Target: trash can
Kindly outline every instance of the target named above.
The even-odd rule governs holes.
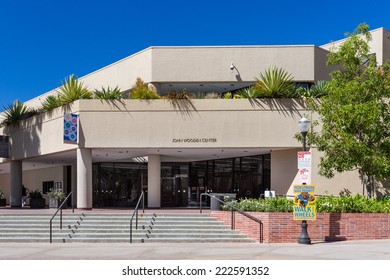
[[[222,201],[226,200],[225,199],[225,197],[227,197],[231,200],[237,199],[236,198],[236,194],[234,193],[211,193],[211,195]],[[222,209],[222,203],[219,201],[213,198],[209,198],[211,199],[210,204],[210,210],[218,211]]]

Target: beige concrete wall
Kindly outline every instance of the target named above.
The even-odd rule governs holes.
[[[0,174],[0,190],[2,190],[5,194],[7,200],[7,204],[11,203],[10,202],[10,197],[11,193],[10,188],[10,174]]]
[[[298,171],[298,165],[297,154],[301,149],[297,148],[293,149],[278,151],[271,151],[271,190],[274,190],[276,194],[283,195],[287,194],[292,195],[289,191],[291,186],[299,182],[299,178],[297,177]]]
[[[334,178],[328,179],[318,174],[320,159],[322,153],[318,152],[318,150],[312,147],[312,166],[313,170],[312,175],[312,181],[317,187],[317,194],[325,195],[326,193],[333,194],[339,194],[341,190],[345,189],[349,191],[354,194],[358,193],[362,194],[363,187],[359,175],[357,171],[352,171],[335,174]]]
[[[31,191],[38,189],[42,192],[42,183],[45,181],[64,182],[64,171],[62,166],[58,166],[58,167],[47,168],[43,169],[39,169],[28,171],[24,171],[23,174],[23,183],[27,189],[28,188]]]
[[[297,152],[301,150],[300,148],[296,149],[292,149],[280,151],[273,151],[271,154],[271,189],[275,191],[278,194],[282,194],[293,195],[293,188],[294,184],[300,184],[300,179],[297,160]],[[341,191],[346,190],[350,191],[352,194],[363,193],[363,186],[357,171],[343,172],[344,173],[335,174],[334,178],[329,179],[318,174],[319,168],[320,158],[322,154],[316,148],[311,148],[312,156],[312,169],[310,173],[311,177],[311,184],[316,185],[316,195],[323,195],[330,194],[339,195]]]
[[[318,47],[312,46],[233,46],[231,47],[152,47],[153,59],[152,78],[154,82],[187,82],[191,81],[212,82],[233,82],[238,80],[247,81],[255,81],[255,77],[259,77],[259,74],[270,66],[274,66],[281,67],[293,76],[295,81],[314,81],[315,73],[314,57],[324,55],[317,51]],[[233,62],[236,69],[231,70],[229,65]]]
[[[213,147],[267,147],[271,148],[290,147],[296,147],[300,145],[293,137],[297,131],[297,123],[305,111],[301,104],[293,100],[269,101],[260,101],[256,104],[244,99],[221,100],[213,100],[203,99],[177,105],[165,100],[142,101],[134,100],[125,101],[126,110],[115,108],[109,109],[108,105],[95,100],[80,101],[80,120],[82,131],[80,145],[88,148],[105,147],[160,148],[195,147],[200,148]],[[175,142],[174,139],[185,139],[188,138],[214,138],[216,142],[196,143]],[[175,110],[181,106],[181,110]]]
[[[202,99],[177,103],[166,100],[126,100],[116,103],[94,100],[82,100],[74,102],[71,111],[80,114],[79,136],[80,140],[79,147],[91,148],[174,148],[187,147],[191,148],[240,147],[287,148],[300,146],[298,142],[293,138],[297,130],[297,122],[305,112],[304,104],[300,101],[288,99],[252,101],[244,99]],[[77,145],[63,143],[63,110],[59,109],[52,112],[39,115],[22,122],[18,128],[7,128],[6,134],[11,135],[11,159],[15,160],[32,158],[37,156],[53,154],[76,149]],[[185,143],[173,139],[206,138],[215,139],[214,142]]]
[[[31,191],[38,190],[42,191],[42,182],[47,181],[62,182],[64,187],[64,167],[62,166],[55,167],[25,171],[23,171],[22,179],[23,185]],[[10,174],[0,174],[0,189],[4,191],[7,199],[7,203],[9,203],[10,195]]]
[[[54,153],[62,151],[71,150],[76,148],[76,146],[72,144],[63,144],[63,116],[66,109],[58,108],[49,113],[43,113],[21,122],[20,123],[19,127],[8,127],[4,129],[5,134],[10,135],[10,158],[15,160],[28,158],[36,156]],[[73,112],[78,112],[78,102],[74,102],[69,110]]]

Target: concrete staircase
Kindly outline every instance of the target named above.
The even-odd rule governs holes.
[[[168,242],[174,243],[183,242],[255,242],[255,239],[250,239],[245,235],[231,229],[207,214],[187,213],[147,213],[143,214],[139,213],[138,229],[135,228],[135,221],[133,222],[132,239],[133,243]],[[86,212],[78,214],[63,214],[63,227],[61,231],[59,228],[59,216],[53,220],[53,234],[52,238],[53,242],[69,243],[70,242],[89,242],[94,243],[103,242],[130,243],[130,216],[128,213],[124,214],[99,214]],[[26,214],[20,215],[4,214],[0,214],[0,242],[49,242],[49,222],[52,215],[44,214]]]

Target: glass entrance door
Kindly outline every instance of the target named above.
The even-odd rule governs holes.
[[[188,163],[162,163],[161,170],[161,207],[186,207],[188,204]]]

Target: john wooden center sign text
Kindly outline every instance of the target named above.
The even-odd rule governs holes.
[[[217,139],[215,138],[173,138],[172,141],[174,143],[216,143],[217,141]]]

